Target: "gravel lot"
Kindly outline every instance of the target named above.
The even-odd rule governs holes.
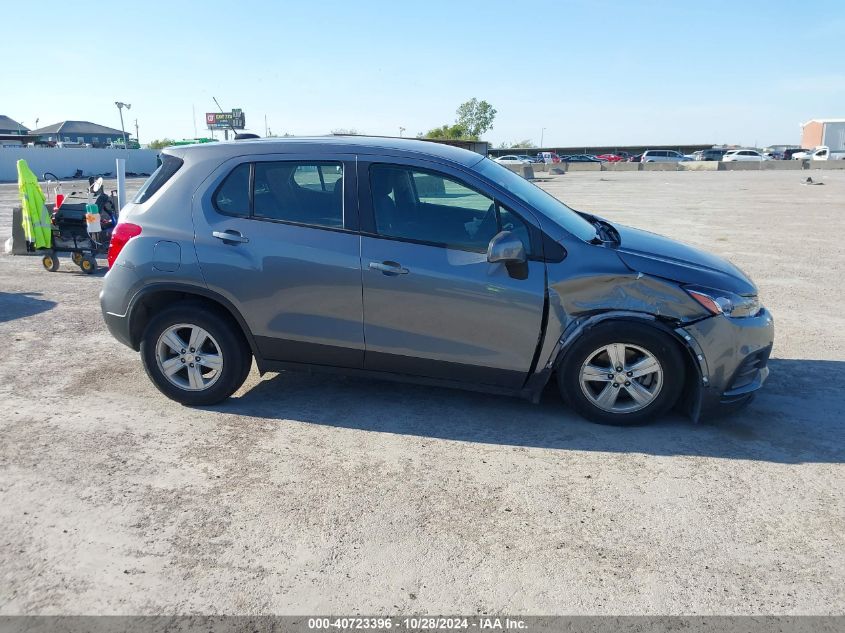
[[[65,259],[59,273],[45,273],[36,258],[0,256],[0,399],[0,614],[348,613],[691,614],[842,614],[845,610],[845,319],[843,311],[845,172],[812,172],[825,186],[803,186],[804,172],[679,172],[569,173],[541,184],[576,207],[693,243],[730,258],[754,278],[775,318],[777,333],[769,383],[754,403],[739,415],[696,425],[675,415],[645,428],[605,428],[584,422],[565,408],[551,388],[539,406],[509,398],[340,377],[253,373],[234,399],[218,407],[188,410],[163,399],[145,377],[137,354],[113,341],[102,325],[97,299],[102,276],[84,276]],[[0,238],[6,240],[15,185],[0,185]]]

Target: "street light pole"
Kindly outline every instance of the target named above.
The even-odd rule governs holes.
[[[124,107],[128,110],[131,109],[131,104],[126,103],[122,102],[115,102],[115,104],[118,108],[120,114],[121,126],[124,144],[124,149],[128,149],[128,144],[127,140],[124,126],[124,122],[122,114],[122,110]]]
[[[544,126],[541,130],[540,147],[541,150],[543,147],[544,133],[546,128]]]
[[[403,135],[403,132],[407,129],[404,127],[400,126],[399,129],[399,133],[400,139]]]

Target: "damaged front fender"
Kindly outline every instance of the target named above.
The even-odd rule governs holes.
[[[597,272],[594,250],[588,269],[581,271],[573,257],[549,268],[548,305],[549,312],[546,333],[535,372],[526,385],[530,399],[536,401],[552,374],[563,361],[573,342],[587,330],[608,320],[631,321],[645,321],[672,337],[685,352],[684,358],[687,371],[687,377],[682,398],[684,411],[694,419],[698,419],[701,409],[703,380],[707,377],[706,360],[695,339],[683,330],[684,326],[711,317],[687,293],[674,282],[632,271],[622,264],[612,251],[597,251],[603,255]],[[554,272],[559,267],[567,276],[555,279]]]

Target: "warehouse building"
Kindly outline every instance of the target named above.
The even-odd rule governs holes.
[[[5,115],[0,115],[0,134],[7,135],[20,135],[25,134],[30,131],[27,127]]]
[[[50,143],[62,142],[90,144],[96,147],[103,147],[115,142],[123,143],[123,131],[86,121],[64,121],[31,131],[30,134],[38,136],[40,140]]]
[[[801,148],[811,149],[823,145],[828,146],[831,151],[845,151],[845,118],[832,118],[828,119],[814,119],[802,124],[802,137]]]

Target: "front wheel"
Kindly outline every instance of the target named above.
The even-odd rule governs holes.
[[[632,322],[617,321],[601,324],[589,330],[576,341],[568,352],[558,373],[558,381],[562,394],[577,412],[594,422],[616,425],[632,425],[650,422],[664,413],[676,403],[684,383],[684,366],[680,350],[670,335],[648,325]]]
[[[225,400],[244,383],[251,361],[250,350],[234,324],[217,313],[198,305],[181,305],[165,310],[150,321],[141,340],[141,355],[146,372],[158,389],[169,398],[186,405],[198,406],[214,404]]]

